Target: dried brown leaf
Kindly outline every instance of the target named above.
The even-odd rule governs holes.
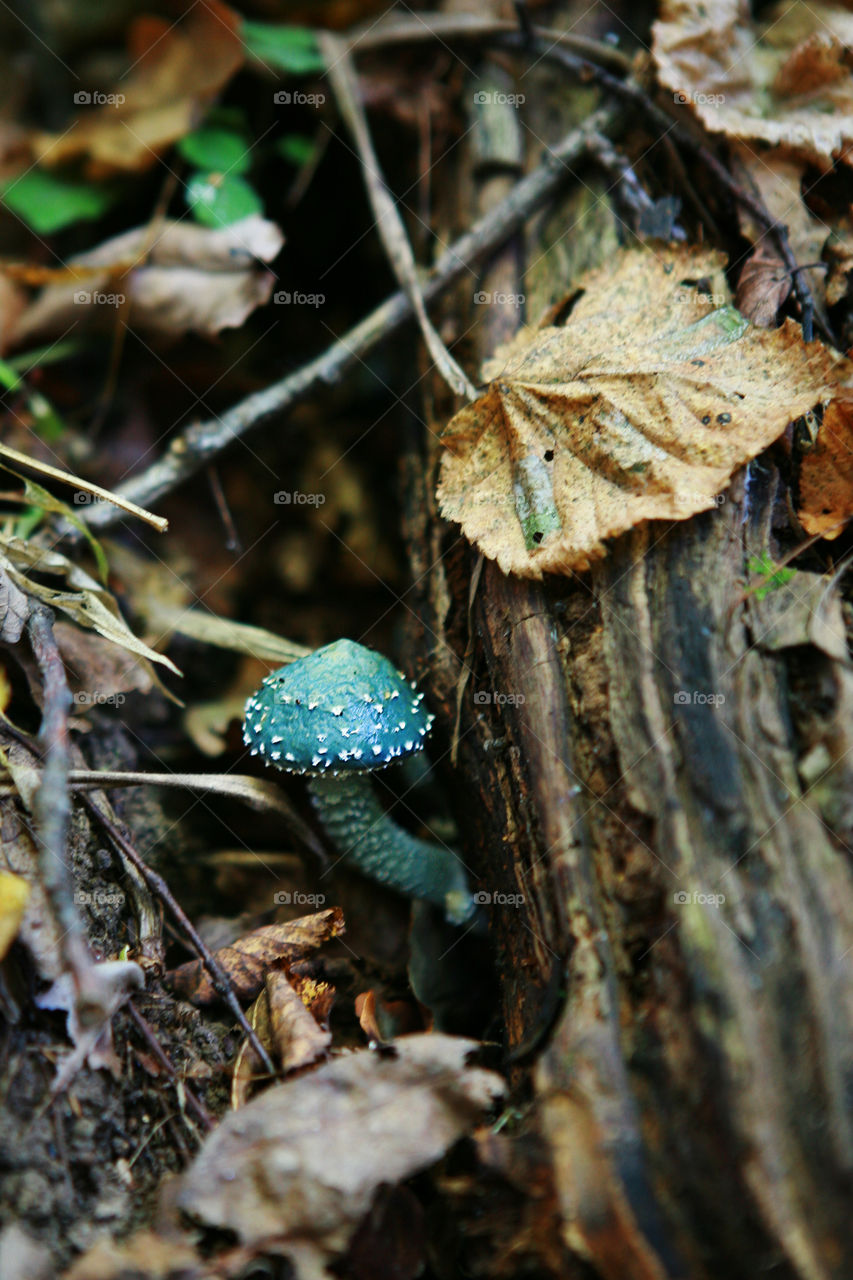
[[[478,1047],[475,1041],[436,1034],[408,1036],[395,1043],[395,1053],[355,1052],[269,1089],[236,1113],[230,1113],[208,1138],[194,1164],[183,1177],[177,1201],[183,1210],[211,1225],[235,1231],[245,1244],[277,1236],[311,1276],[323,1274],[321,1265],[345,1246],[370,1206],[380,1183],[395,1183],[436,1162],[454,1141],[473,1128],[482,1112],[503,1094],[504,1082],[492,1072],[466,1065],[467,1056]]]
[[[653,25],[653,55],[661,82],[672,91],[676,103],[693,110],[708,130],[754,142],[765,142],[828,170],[836,159],[846,159],[853,143],[853,80],[849,70],[853,31],[853,14],[848,9],[814,0],[784,0],[761,13],[761,20],[753,22],[747,0],[718,0],[712,5],[698,5],[689,0],[664,0],[660,20]]]
[[[798,516],[805,530],[811,535],[819,535],[829,540],[837,538],[853,515],[853,400],[839,398],[828,405],[824,413],[814,448],[802,461],[799,479],[799,499]]]
[[[244,63],[239,16],[220,0],[205,0],[204,4],[192,6],[182,23],[152,16],[138,17],[131,27],[129,40],[132,68],[116,85],[115,100],[80,113],[67,129],[58,134],[37,133],[31,141],[34,157],[47,166],[85,158],[91,176],[151,168],[160,153],[195,127],[205,107]]]
[[[735,301],[736,307],[742,314],[759,328],[770,328],[774,326],[780,309],[791,290],[792,281],[783,261],[760,245],[745,262],[739,278]]]
[[[773,219],[786,228],[789,245],[798,265],[819,263],[829,232],[827,225],[813,214],[803,198],[803,174],[806,166],[803,161],[774,152],[758,155],[748,144],[733,143],[731,149],[733,175],[743,188],[758,198]],[[764,256],[772,257],[773,247],[765,225],[759,223],[745,206],[738,205],[738,219],[743,233]],[[825,272],[819,267],[804,271],[802,278],[809,287],[819,315],[825,326],[829,324],[825,306]],[[739,300],[743,286],[743,272],[736,295]],[[748,312],[743,312],[756,323],[761,323]],[[788,276],[788,293],[792,282]]]
[[[266,974],[266,990],[269,1003],[272,1046],[283,1071],[287,1073],[308,1065],[324,1055],[331,1043],[331,1032],[321,1026],[304,995],[300,994],[286,973],[273,971]],[[317,989],[305,988],[310,1000],[313,995],[319,1013],[325,1005],[318,985]],[[332,990],[324,984],[326,998]]]
[[[127,231],[72,259],[70,264],[85,273],[85,280],[49,284],[21,315],[10,332],[9,342],[17,345],[86,320],[107,319],[113,324],[122,299],[127,299],[127,311],[121,315],[130,325],[173,337],[192,331],[212,337],[224,328],[240,326],[251,312],[268,300],[274,279],[272,273],[258,269],[258,263],[272,261],[285,242],[277,225],[255,214],[223,228],[216,229],[168,221],[159,226],[152,242],[152,229],[146,225]],[[113,305],[104,305],[104,298],[113,299]]]
[[[343,914],[340,908],[335,907],[284,923],[261,927],[215,953],[216,959],[229,978],[239,998],[243,1000],[252,999],[262,988],[268,970],[274,965],[280,966],[302,958],[345,931]],[[177,993],[197,1004],[211,1003],[219,998],[201,961],[191,961],[170,972],[167,978]]]
[[[704,250],[672,247],[658,251],[631,249],[581,281],[582,294],[564,327],[543,327],[529,341],[497,354],[503,369],[481,398],[457,414],[446,430],[438,496],[443,515],[461,524],[467,537],[506,572],[528,577],[585,569],[605,553],[604,541],[647,519],[681,520],[715,505],[734,471],[780,436],[790,421],[831,395],[829,388],[843,362],[817,342],[804,346],[798,327],[790,321],[774,332],[754,328],[731,307],[694,288],[722,265],[720,255]]]

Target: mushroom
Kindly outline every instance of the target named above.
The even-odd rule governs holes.
[[[385,657],[357,643],[343,638],[269,674],[246,704],[243,737],[252,754],[285,771],[306,774],[312,802],[334,844],[365,874],[404,894],[444,906],[448,919],[458,923],[471,916],[474,906],[463,863],[452,850],[412,836],[384,813],[367,775],[421,751],[434,717],[423,708],[423,696]]]

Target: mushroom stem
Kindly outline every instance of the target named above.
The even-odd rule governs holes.
[[[316,775],[309,778],[308,785],[314,806],[336,847],[365,874],[408,896],[423,899],[444,907],[449,920],[459,924],[472,914],[474,906],[464,865],[452,850],[415,837],[394,822],[384,811],[366,776],[339,774],[335,776]]]

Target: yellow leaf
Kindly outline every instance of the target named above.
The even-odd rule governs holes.
[[[25,879],[12,873],[0,871],[0,960],[6,955],[17,934],[30,893],[29,887]]]
[[[445,434],[438,496],[443,516],[460,523],[467,537],[506,572],[528,577],[585,569],[605,553],[604,541],[650,519],[679,520],[718,504],[732,473],[782,434],[789,422],[831,395],[830,387],[843,361],[817,342],[805,346],[793,321],[774,331],[756,329],[720,297],[696,288],[721,268],[722,257],[707,250],[674,247],[658,250],[630,249],[580,282],[581,295],[564,327],[545,327],[512,344],[488,363],[493,380],[483,396],[454,417]]]

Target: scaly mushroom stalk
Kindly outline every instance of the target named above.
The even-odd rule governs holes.
[[[397,824],[385,813],[371,785],[363,776],[328,776],[324,774],[311,777],[307,783],[313,804],[336,847],[366,875],[408,896],[426,900],[445,907],[449,919],[459,922],[470,914],[471,896],[464,867],[451,850],[412,835]]]
[[[475,909],[463,864],[452,850],[415,837],[396,824],[383,810],[366,775],[420,751],[434,718],[422,708],[423,695],[384,657],[354,642],[342,639],[270,674],[247,703],[243,738],[251,750],[279,769],[308,774],[313,804],[337,848],[365,874],[402,893],[443,905],[450,920],[461,923]]]

